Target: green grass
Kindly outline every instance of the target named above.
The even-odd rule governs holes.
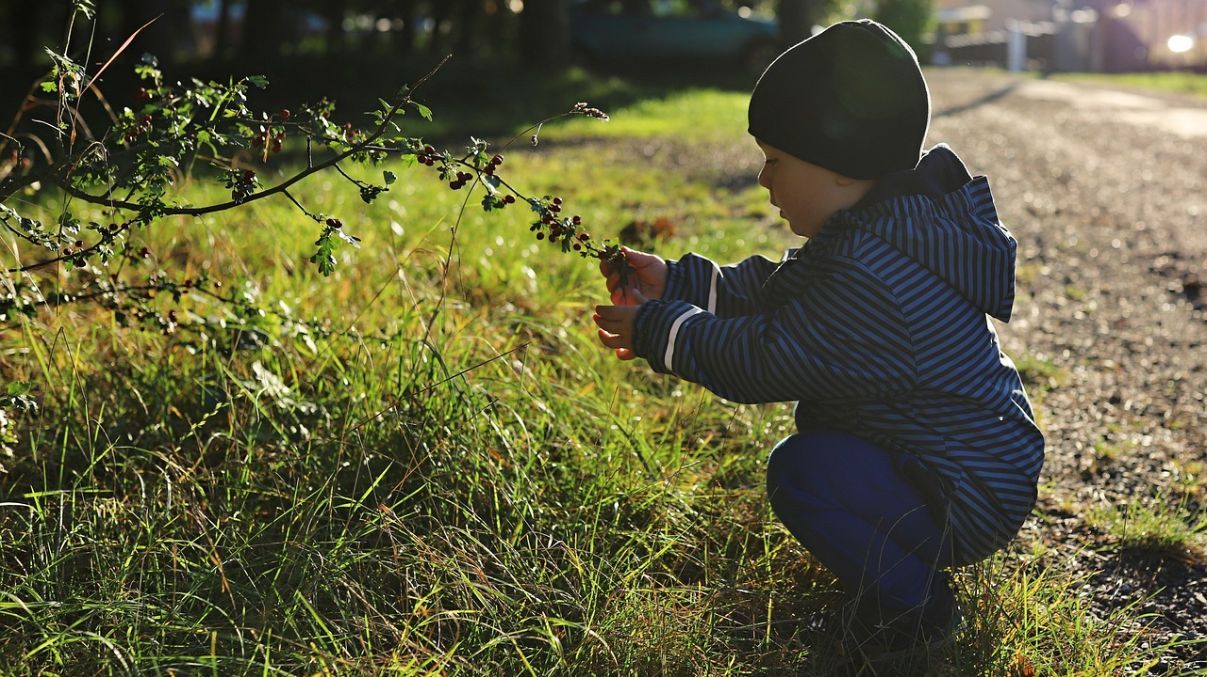
[[[339,216],[364,242],[326,279],[306,262],[316,231],[287,201],[265,201],[209,219],[168,218],[136,237],[156,254],[149,265],[190,274],[206,267],[230,292],[252,296],[278,313],[248,319],[265,342],[234,340],[236,317],[214,344],[189,332],[168,336],[121,328],[98,307],[66,306],[0,335],[0,374],[32,383],[40,412],[14,418],[20,440],[0,479],[0,666],[14,674],[117,672],[240,674],[464,671],[490,674],[841,673],[835,638],[808,631],[799,621],[835,605],[837,585],[772,516],[762,488],[766,453],[793,425],[788,405],[735,406],[687,383],[653,376],[640,364],[615,362],[598,344],[588,315],[603,295],[595,266],[531,239],[523,209],[485,216],[473,204],[457,226],[449,276],[440,275],[464,193],[451,193],[422,168],[397,169],[396,188],[369,207],[333,175],[310,178],[298,192],[313,210]],[[693,174],[633,161],[633,151],[665,133],[716,139],[731,133],[746,104],[742,95],[692,90],[613,111],[613,126],[582,123],[552,129],[536,153],[510,152],[504,168],[523,190],[562,195],[600,238],[635,218],[672,217],[681,234],[659,246],[670,257],[692,249],[727,260],[757,252],[773,255],[790,240],[768,220],[755,187],[721,188]],[[940,674],[1001,674],[1027,664],[1042,674],[1109,674],[1142,667],[1168,647],[1145,645],[1122,629],[1145,619],[1134,608],[1097,620],[1069,583],[1014,555],[1001,554],[958,577],[970,625],[955,645],[927,661]],[[183,315],[223,317],[230,310],[192,295],[156,302]],[[707,163],[688,141],[671,139],[680,162]],[[198,204],[221,194],[192,184],[183,193]],[[332,335],[308,333],[299,320],[328,322]]]
[[[1087,521],[1093,526],[1114,537],[1122,548],[1201,560],[1205,556],[1204,548],[1207,544],[1207,510],[1201,507],[1192,510],[1185,499],[1175,504],[1170,504],[1167,499],[1157,496],[1150,505],[1138,502],[1121,506],[1112,504],[1098,507],[1089,514]]]

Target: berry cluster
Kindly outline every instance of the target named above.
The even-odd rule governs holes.
[[[497,153],[487,159],[486,142],[474,138],[466,156],[457,159],[446,152],[440,152],[430,145],[411,147],[420,164],[431,167],[439,164],[441,180],[447,180],[450,189],[459,190],[476,177],[489,189],[481,201],[485,211],[493,211],[515,203],[521,195],[496,174],[504,161],[503,155]],[[524,198],[537,215],[530,228],[537,240],[547,241],[568,253],[576,253],[585,258],[597,258],[626,271],[623,252],[618,245],[605,243],[601,246],[595,246],[591,234],[582,229],[582,219],[580,215],[563,216],[563,198],[549,195],[540,198]],[[607,120],[607,115],[580,102],[571,112]],[[458,164],[464,166],[473,172],[457,169]]]
[[[225,186],[231,190],[232,201],[236,204],[240,204],[248,198],[255,191],[258,186],[258,178],[255,172],[251,169],[243,170],[233,169],[227,171]]]
[[[493,176],[496,170],[503,162],[503,156],[499,154],[495,154],[482,170],[485,174]]]
[[[149,114],[143,114],[130,126],[124,132],[123,139],[127,145],[131,145],[141,136],[150,132],[153,127],[153,117]]]
[[[561,217],[562,201],[560,197],[545,196],[543,200],[531,199],[530,204],[539,216],[530,227],[530,232],[535,232],[536,240],[547,240],[552,244],[560,244],[565,252],[579,252],[582,257],[592,256],[603,259],[605,249],[596,248],[591,242],[591,236],[588,232],[581,230],[582,221],[581,216]]]
[[[420,163],[430,167],[434,165],[437,160],[441,160],[444,158],[430,145],[426,145],[415,155]]]
[[[253,148],[262,148],[275,154],[281,152],[285,135],[284,129],[275,130],[271,127],[263,125],[259,127],[257,135],[251,139],[251,144]]]
[[[454,190],[460,190],[468,182],[473,178],[473,175],[467,172],[457,171],[455,179],[449,182],[449,187]]]

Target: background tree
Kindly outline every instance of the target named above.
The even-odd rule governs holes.
[[[240,58],[256,63],[260,63],[280,56],[280,46],[291,40],[293,33],[293,24],[286,11],[287,3],[283,0],[248,0],[241,30]]]
[[[932,24],[935,10],[933,0],[879,0],[874,18],[892,29],[913,48],[924,63],[929,61],[922,52],[924,48],[922,37]]]
[[[549,69],[566,62],[570,47],[569,34],[569,19],[565,4],[560,0],[528,0],[519,16],[519,52],[522,60],[527,66],[543,69]]]
[[[819,17],[819,7],[823,0],[778,0],[776,11],[779,24],[781,46],[786,48],[810,36],[812,26]]]

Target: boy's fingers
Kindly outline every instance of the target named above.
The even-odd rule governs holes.
[[[623,321],[600,316],[595,316],[599,319],[595,320],[597,326],[613,334],[618,334],[622,329]]]
[[[618,348],[615,352],[618,359],[628,361],[626,360],[631,360],[637,357],[636,353],[632,349],[626,348]]]
[[[597,333],[600,340],[603,345],[609,348],[618,349],[624,349],[629,347],[628,340],[620,336],[608,332],[600,328]]]
[[[592,317],[593,320],[599,327],[604,328],[611,327],[619,323],[618,319],[600,312],[596,312]]]
[[[657,257],[648,253],[632,250],[627,248],[623,248],[626,253],[626,260],[632,268],[637,269],[646,268],[656,261]]]

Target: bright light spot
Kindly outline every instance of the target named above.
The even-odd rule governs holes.
[[[509,9],[514,13],[521,13],[524,8],[524,4],[523,0],[510,0],[508,4]]]
[[[387,32],[391,30],[391,21],[387,18],[379,18],[375,23],[375,27],[378,32]]]
[[[1121,2],[1112,9],[1112,14],[1117,18],[1123,18],[1128,16],[1131,14],[1132,8],[1130,4],[1123,2]]]
[[[749,18],[752,13],[751,7],[743,6],[738,9],[738,15],[742,18]]]
[[[1194,37],[1180,34],[1171,36],[1167,42],[1167,46],[1170,51],[1176,53],[1182,53],[1190,51],[1194,46]]]

